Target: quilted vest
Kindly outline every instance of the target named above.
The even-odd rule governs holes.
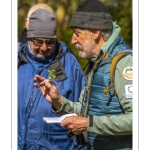
[[[118,99],[117,96],[111,88],[110,92],[107,94],[105,94],[104,91],[109,84],[110,80],[110,64],[113,58],[117,53],[123,51],[123,50],[132,49],[127,45],[125,44],[122,37],[118,37],[118,38],[109,49],[107,53],[108,53],[107,58],[102,60],[98,66],[97,70],[94,74],[93,79],[91,85],[91,94],[86,94],[85,97],[85,103],[83,104],[82,115],[84,115],[85,111],[86,103],[88,99],[89,95],[90,97],[90,102],[88,107],[87,116],[91,115],[98,116],[104,116],[119,115],[124,113],[121,107]],[[88,133],[89,142],[91,146],[91,149],[98,150],[102,149],[103,150],[111,148],[116,147],[118,148],[124,144],[130,144],[131,142],[132,136],[130,135],[121,136],[105,135],[99,135],[95,133]],[[118,139],[120,143],[118,146]]]

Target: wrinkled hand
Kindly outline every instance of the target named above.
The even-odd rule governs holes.
[[[52,103],[53,106],[58,110],[60,109],[62,102],[61,96],[60,96],[57,88],[55,84],[51,81],[50,81],[47,79],[41,76],[37,75],[34,77],[34,81],[35,79],[36,83],[34,83],[34,86],[38,88],[42,93],[45,98],[48,102]]]
[[[62,126],[71,130],[72,132],[73,133],[77,135],[87,130],[88,124],[88,119],[84,117],[78,116],[70,116],[72,117],[68,117],[63,120],[62,119],[61,126]]]

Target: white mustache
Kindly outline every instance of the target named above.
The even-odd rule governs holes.
[[[76,43],[78,44],[75,44],[75,48],[79,50],[83,50],[83,48],[80,44]]]
[[[90,54],[87,50],[83,49],[83,45],[82,47],[81,45],[77,43],[75,46],[75,48],[79,50],[80,51],[84,51],[88,57],[89,55],[90,57]]]

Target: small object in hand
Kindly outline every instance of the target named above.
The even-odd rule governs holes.
[[[57,71],[55,70],[46,70],[46,72],[48,72],[50,74],[48,78],[50,80],[51,82],[51,80],[56,78],[55,72]]]

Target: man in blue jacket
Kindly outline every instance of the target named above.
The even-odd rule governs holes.
[[[27,32],[27,37],[28,41],[20,46],[18,52],[18,150],[78,150],[82,150],[86,148],[83,146],[78,146],[75,139],[73,140],[68,139],[67,135],[68,129],[64,128],[59,124],[48,124],[43,121],[43,117],[56,117],[60,115],[53,113],[51,109],[52,105],[48,102],[47,102],[38,89],[34,87],[34,81],[33,79],[36,74],[38,74],[48,79],[49,75],[45,70],[56,70],[56,78],[52,80],[57,86],[61,94],[62,95],[67,98],[74,102],[77,102],[81,91],[85,84],[85,79],[84,74],[75,56],[70,53],[66,45],[58,41],[56,35],[56,20],[55,15],[51,12],[47,10],[43,9],[37,9],[30,15],[29,20],[29,24]]]

